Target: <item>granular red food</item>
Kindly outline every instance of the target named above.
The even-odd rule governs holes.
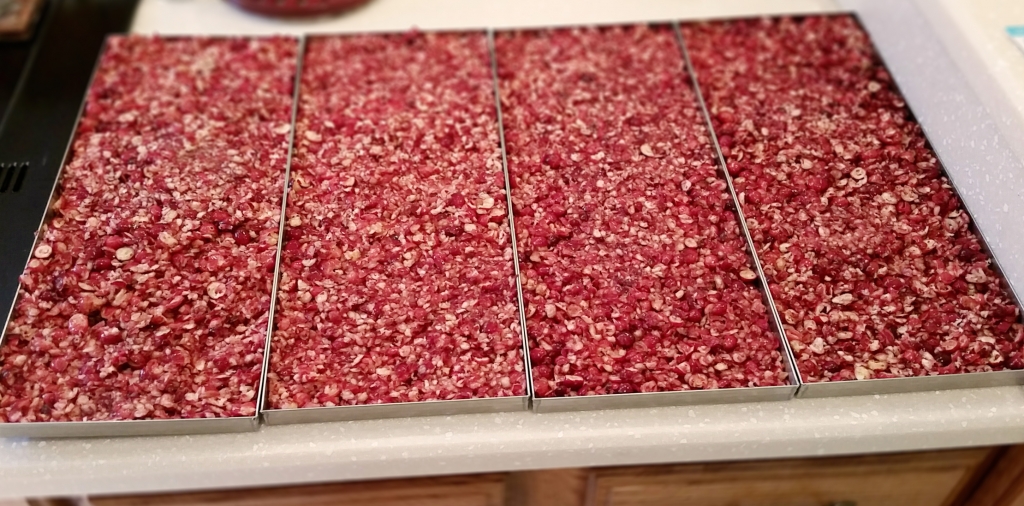
[[[0,422],[150,419],[255,416],[268,318],[288,141],[297,40],[288,38],[244,39],[113,37],[105,49],[78,127],[53,209],[21,280],[22,284],[0,355]]]

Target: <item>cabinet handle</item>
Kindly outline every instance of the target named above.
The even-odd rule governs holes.
[[[854,501],[836,501],[831,503],[827,506],[857,506],[857,503]]]

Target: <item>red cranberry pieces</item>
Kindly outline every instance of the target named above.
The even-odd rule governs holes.
[[[266,337],[288,136],[280,131],[289,125],[298,43],[290,38],[242,39],[113,37],[104,52],[61,180],[60,193],[25,272],[0,358],[0,422],[111,420],[254,416]]]
[[[723,177],[719,174],[704,121],[671,29],[638,26],[502,33],[496,41],[503,112],[515,210],[536,395],[546,397],[719,388],[786,384],[777,337],[767,330],[767,314],[756,286],[749,283],[750,263]]]
[[[1017,309],[968,223],[969,219],[926,140],[864,32],[851,16],[841,15],[717,22],[687,25],[683,32],[717,131],[730,135],[730,144],[723,148],[755,243],[804,379],[812,382],[976,372],[1022,368],[1024,336]]]
[[[319,37],[310,39],[303,72],[278,304],[272,346],[269,399],[275,409],[525,395],[525,376],[489,54],[484,34],[413,34]]]

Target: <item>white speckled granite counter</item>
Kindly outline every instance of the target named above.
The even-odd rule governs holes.
[[[36,495],[105,493],[231,487],[545,468],[704,461],[847,454],[1003,444],[1024,441],[1024,390],[1017,388],[987,389],[828,399],[801,399],[783,402],[549,414],[515,413],[265,427],[253,434],[81,440],[0,440],[0,495]]]
[[[205,436],[44,441],[0,439],[0,497],[184,490],[546,468],[748,459],[885,452],[1024,443],[1024,388],[999,388],[827,399],[801,399],[784,402],[551,414],[518,413],[266,427],[255,433]],[[1016,110],[991,113],[992,104],[1024,104],[1024,86],[1013,87],[1007,76],[1024,73],[1024,59],[1013,60],[1002,46],[989,44],[979,20],[960,39],[900,37],[950,19],[951,11],[922,17],[913,0],[843,0],[837,5],[859,10],[940,152],[1015,287],[1024,287],[1024,218],[1024,166],[1006,139],[1021,122]],[[837,2],[808,0],[647,0],[629,3],[615,0],[431,0],[379,0],[350,16],[331,20],[280,24],[239,13],[219,0],[143,0],[133,28],[142,33],[256,33],[326,31],[397,30],[414,24],[424,29],[490,26],[494,27],[624,21],[832,10]],[[969,82],[957,68],[977,70],[971,65],[996,58],[1000,63],[998,85],[986,85],[974,75]],[[974,45],[950,58],[943,45],[966,39]],[[1001,17],[1006,24],[1024,23],[1024,10],[1018,8]],[[1004,94],[998,99],[979,100],[976,92]],[[910,77],[928,71],[928,80]]]

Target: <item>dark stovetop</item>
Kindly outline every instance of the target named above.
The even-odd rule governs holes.
[[[99,53],[107,34],[128,31],[138,0],[50,0],[32,38],[24,42],[0,42],[0,180],[0,315],[6,316],[16,295],[19,277],[31,250],[37,229],[44,214]]]
[[[0,124],[7,110],[19,79],[27,61],[32,44],[32,40],[15,42],[0,42]]]
[[[20,78],[28,60],[31,50],[36,39],[34,35],[25,41],[0,41],[0,125],[9,106]]]

